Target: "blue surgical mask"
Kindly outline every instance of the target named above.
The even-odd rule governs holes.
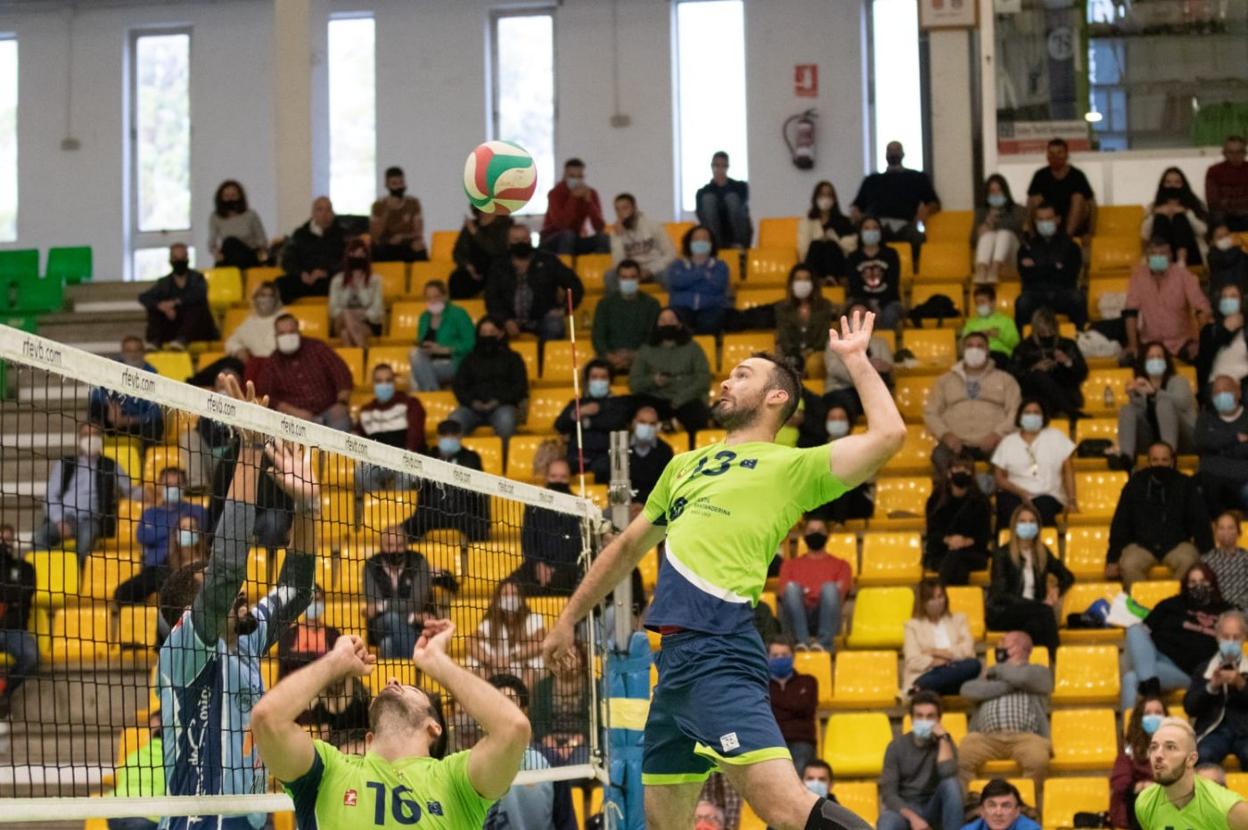
[[[305,612],[305,616],[308,621],[315,621],[320,619],[324,616],[325,604],[323,601],[313,601],[308,606]]]
[[[848,434],[850,430],[849,422],[839,418],[834,419],[828,419],[825,424],[828,433],[831,438],[840,438]]]
[[[1219,312],[1224,316],[1229,316],[1237,314],[1240,312],[1241,303],[1239,298],[1229,296],[1220,298],[1219,303]]]
[[[393,398],[395,391],[395,385],[392,383],[374,383],[374,393],[377,400],[382,403],[387,403]]]
[[[914,720],[912,723],[912,730],[915,736],[921,740],[926,740],[930,738],[932,734],[935,725],[935,721],[923,719],[921,720]]]
[[[1160,726],[1164,716],[1155,714],[1144,714],[1141,719],[1141,727],[1146,735],[1151,735],[1155,733]]]
[[[987,202],[989,206],[997,208],[1005,206],[1007,202],[1005,195],[1002,193],[990,193],[987,197]]]
[[[591,398],[604,398],[608,396],[610,391],[610,381],[603,379],[591,379],[588,384],[588,393]]]
[[[811,792],[822,798],[826,798],[828,794],[828,783],[822,780],[812,779],[803,782],[806,788]]]
[[[872,228],[874,229],[865,229],[860,232],[861,239],[864,245],[874,246],[879,244],[881,239],[881,230]]]
[[[180,487],[176,485],[170,486],[164,486],[164,498],[167,503],[177,503],[181,501],[182,493]]]
[[[1168,269],[1169,265],[1169,258],[1163,254],[1149,254],[1147,260],[1149,269],[1153,272],[1162,272]]]
[[[1233,393],[1224,391],[1216,393],[1212,396],[1212,402],[1215,409],[1218,413],[1226,415],[1234,412],[1236,408],[1236,404]]]
[[[690,251],[692,255],[699,256],[706,256],[710,255],[712,248],[711,241],[699,239],[690,241]]]
[[[572,177],[570,176],[566,178],[566,184],[569,189],[575,189],[584,184],[584,179],[580,177]]]
[[[1165,374],[1167,368],[1167,364],[1165,358],[1148,358],[1145,362],[1145,371],[1150,376],[1159,377]]]
[[[196,546],[198,539],[198,532],[188,529],[180,529],[178,535],[178,543],[181,548],[190,548]]]
[[[1040,431],[1043,427],[1043,416],[1037,413],[1024,413],[1020,419],[1020,424],[1023,431],[1032,433]]]
[[[1048,238],[1054,236],[1057,231],[1057,222],[1054,220],[1037,220],[1036,225],[1036,229],[1040,236]]]
[[[771,676],[780,679],[789,677],[793,672],[794,658],[791,656],[777,657],[768,659],[768,666]]]
[[[657,433],[657,426],[647,423],[637,423],[634,427],[634,435],[639,442],[648,443],[654,441]]]
[[[1219,648],[1219,652],[1225,660],[1233,659],[1238,660],[1243,653],[1242,644],[1236,640],[1227,640],[1219,639],[1218,644]]]
[[[1039,526],[1036,522],[1024,521],[1017,524],[1015,528],[1015,535],[1020,539],[1027,541],[1033,540],[1039,535]]]
[[[459,438],[451,436],[443,436],[438,439],[438,446],[440,454],[447,457],[453,456],[459,452],[461,448],[461,442]]]
[[[638,292],[639,286],[639,281],[636,279],[620,279],[618,284],[621,294],[628,296],[633,296]]]

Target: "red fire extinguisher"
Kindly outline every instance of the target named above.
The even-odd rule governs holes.
[[[815,120],[817,116],[813,108],[787,118],[782,127],[782,136],[791,154],[792,161],[798,169],[806,170],[813,169],[815,162]]]

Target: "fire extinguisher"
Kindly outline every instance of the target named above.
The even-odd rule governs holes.
[[[815,120],[817,116],[813,108],[787,118],[782,127],[782,136],[790,152],[793,164],[799,169],[806,170],[813,169],[815,162]]]

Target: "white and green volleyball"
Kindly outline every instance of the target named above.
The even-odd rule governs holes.
[[[496,140],[482,143],[469,154],[464,168],[464,189],[472,205],[484,213],[506,215],[520,210],[534,194],[537,184],[536,166],[532,156],[523,148],[507,141]]]

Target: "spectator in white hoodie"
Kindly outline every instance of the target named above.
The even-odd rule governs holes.
[[[253,313],[244,320],[226,339],[224,349],[227,354],[245,363],[253,357],[268,358],[276,349],[275,320],[282,310],[276,286],[273,282],[263,282],[254,292],[252,298]]]
[[[612,268],[603,276],[607,294],[618,289],[618,281],[615,272],[620,262],[626,259],[634,260],[641,268],[640,282],[654,282],[676,257],[675,247],[662,224],[652,221],[637,209],[635,197],[629,193],[621,193],[615,199],[614,203],[617,219],[611,239]]]

